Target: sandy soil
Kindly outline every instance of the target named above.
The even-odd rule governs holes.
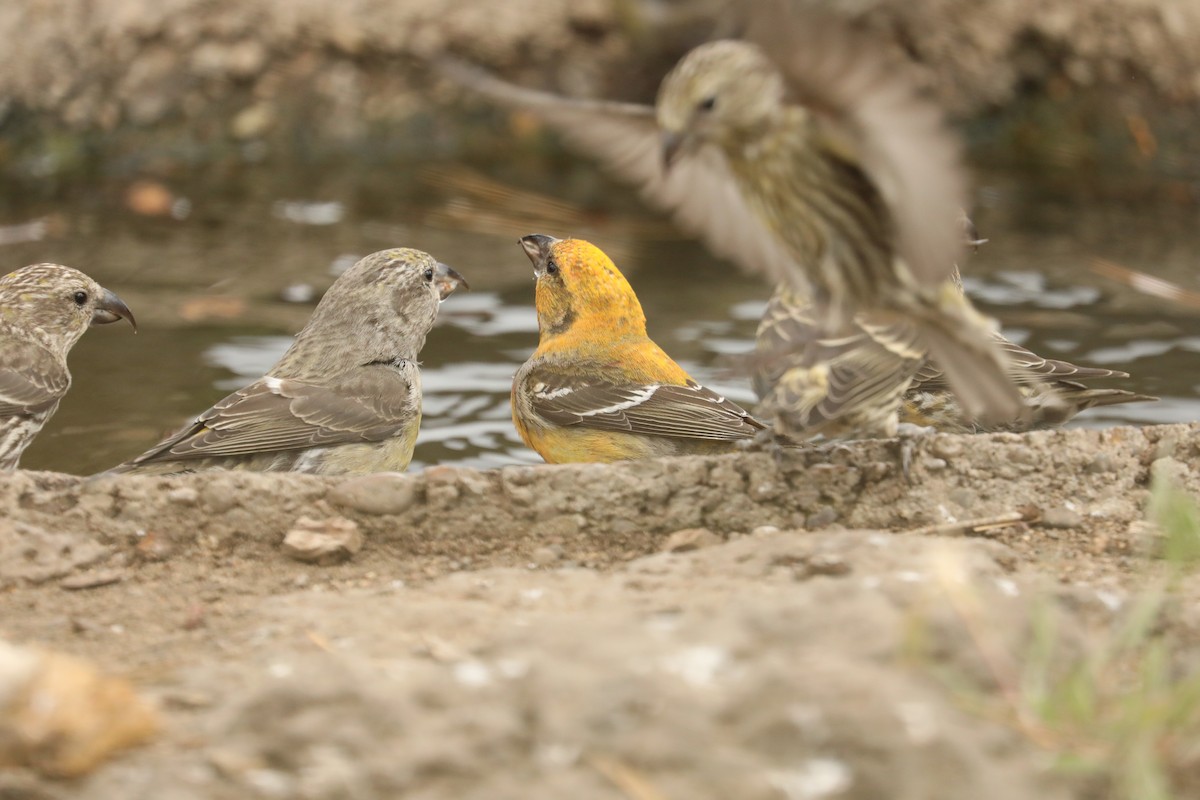
[[[1046,749],[1006,709],[1003,690],[1031,646],[1032,624],[1047,607],[1060,618],[1059,657],[1066,664],[1110,628],[1154,566],[1155,534],[1143,521],[1149,475],[1163,472],[1194,492],[1200,482],[1200,425],[924,439],[906,479],[892,443],[866,442],[832,452],[672,460],[615,466],[515,467],[486,472],[445,468],[340,481],[300,476],[216,474],[170,478],[81,479],[49,473],[14,473],[0,480],[0,637],[77,655],[131,681],[163,710],[164,730],[146,745],[73,782],[47,780],[30,769],[0,773],[0,796],[157,798],[620,797],[804,798],[1101,797],[1087,781],[1053,772]],[[300,517],[359,530],[366,545],[344,563],[321,566],[291,559],[280,544]],[[1193,631],[1195,600],[1185,590],[1171,614],[1177,629]],[[1025,518],[963,535],[954,521],[996,519]]]

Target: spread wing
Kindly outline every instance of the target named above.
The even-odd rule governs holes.
[[[662,166],[661,139],[652,107],[626,103],[572,99],[512,85],[467,62],[446,57],[436,62],[440,70],[457,82],[497,103],[533,112],[578,150],[600,161],[615,176],[637,187],[648,202],[671,214],[681,229],[701,239],[712,251],[748,271],[769,276],[773,281],[798,281],[803,271],[795,265],[782,242],[761,223],[743,198],[724,157],[712,146],[681,155],[668,172]]]
[[[634,434],[727,441],[751,438],[765,426],[726,398],[694,382],[683,385],[656,384],[638,385],[619,385],[598,381],[567,383],[560,378],[538,375],[535,371],[526,385],[532,387],[529,396],[534,412],[551,424]]]
[[[415,365],[408,371],[380,365],[359,368],[352,377],[327,386],[268,376],[223,399],[187,427],[124,466],[132,466],[153,461],[253,455],[259,453],[385,440],[395,435],[414,422],[419,412],[419,388],[414,386]]]
[[[60,400],[70,386],[70,376],[64,364],[47,350],[27,342],[10,342],[10,347],[5,349],[0,356],[4,359],[0,366],[0,416],[33,413],[44,410]]]
[[[957,221],[967,198],[967,179],[961,164],[961,144],[946,124],[941,110],[921,89],[911,65],[890,54],[892,44],[852,28],[844,18],[787,0],[762,0],[744,5],[745,38],[758,44],[782,70],[794,99],[818,116],[831,143],[848,151],[850,161],[859,164],[884,199],[896,227],[898,252],[920,283],[937,284],[949,277],[954,264],[961,263],[962,231]]]

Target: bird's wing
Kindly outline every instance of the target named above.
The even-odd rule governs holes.
[[[419,411],[419,398],[410,376],[386,366],[359,368],[353,378],[328,386],[268,376],[224,398],[187,427],[129,463],[135,465],[152,461],[237,456],[389,439],[413,423]]]
[[[1030,384],[1052,382],[1066,379],[1081,380],[1128,377],[1128,373],[1101,368],[1086,367],[1059,360],[1047,359],[1011,341],[998,333],[993,335],[997,345],[1009,364],[1011,375],[1015,381],[1021,384]],[[926,390],[945,389],[950,388],[944,374],[935,362],[927,361],[914,377],[913,386]]]
[[[3,353],[3,361],[0,365],[0,416],[40,411],[59,401],[70,386],[70,376],[64,364],[45,349],[30,343],[15,343]]]
[[[860,320],[843,336],[825,335],[805,308],[797,307],[773,318],[772,331],[780,345],[776,350],[762,349],[755,355],[765,376],[774,374],[774,380],[759,380],[760,394],[769,408],[788,415],[790,425],[814,430],[831,423],[888,413],[895,408],[923,359],[914,328],[903,325],[870,325]]]
[[[860,166],[882,196],[895,224],[898,253],[921,284],[937,285],[949,277],[954,264],[961,263],[962,233],[958,220],[967,196],[967,179],[961,164],[961,144],[946,125],[939,107],[921,92],[912,67],[890,53],[890,44],[851,27],[846,19],[831,12],[799,7],[793,0],[762,0],[745,4],[745,38],[758,44],[783,72],[794,99],[817,116],[831,145],[845,150],[845,159]]]
[[[769,231],[745,201],[723,155],[712,146],[702,147],[697,152],[681,154],[668,171],[662,165],[662,143],[652,107],[638,104],[574,99],[519,87],[499,79],[479,67],[455,58],[445,57],[436,62],[440,70],[460,84],[500,104],[533,112],[579,151],[597,159],[618,178],[638,187],[646,201],[671,214],[681,229],[700,238],[716,254],[755,274],[765,274],[775,281],[798,281],[803,271],[797,267],[779,237]]]
[[[742,409],[722,396],[694,382],[683,385],[656,384],[623,385],[593,380],[573,381],[535,371],[526,385],[531,387],[529,398],[535,413],[551,424],[644,435],[728,441],[750,438],[765,427]]]

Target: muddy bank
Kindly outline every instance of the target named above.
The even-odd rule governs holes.
[[[463,128],[437,109],[448,95],[415,66],[411,53],[448,49],[468,55],[521,82],[580,95],[648,100],[664,71],[684,49],[714,34],[714,1],[696,0],[669,3],[560,0],[519,0],[498,5],[474,0],[333,2],[99,0],[82,13],[70,0],[8,3],[0,11],[0,34],[9,45],[0,56],[0,130],[11,143],[0,154],[0,170],[24,177],[95,168],[97,157],[121,158],[150,171],[231,154],[261,159],[265,152],[295,156],[352,151],[369,158],[371,153],[471,151],[488,132]],[[930,81],[954,115],[977,122],[990,158],[1094,169],[1098,163],[1137,169],[1191,170],[1197,166],[1180,143],[1191,117],[1186,107],[1200,95],[1200,10],[1186,4],[1104,0],[1052,5],[1025,0],[1004,4],[949,0],[924,0],[908,3],[872,2],[856,5],[864,24],[892,36],[928,70]]]
[[[25,557],[0,558],[0,581],[49,580],[76,567],[70,558],[135,560],[143,548],[210,553],[217,557],[253,558],[271,552],[299,517],[351,519],[366,537],[369,557],[376,548],[411,569],[422,562],[454,570],[484,559],[511,565],[527,564],[541,549],[552,548],[560,557],[585,566],[601,566],[657,550],[668,534],[700,527],[722,537],[762,528],[818,530],[832,527],[905,530],[1018,512],[1037,526],[1037,549],[1044,564],[1080,546],[1100,558],[1124,558],[1134,550],[1130,524],[1141,519],[1151,469],[1171,469],[1190,487],[1192,466],[1200,459],[1200,426],[1158,426],[963,437],[937,434],[919,442],[906,477],[896,442],[871,441],[839,449],[638,462],[621,465],[515,466],[487,471],[435,466],[415,475],[380,474],[341,481],[307,476],[225,472],[167,478],[127,476],[86,480],[50,473],[14,473],[0,481],[0,505],[7,509],[8,544]],[[1034,538],[1024,522],[1007,530],[1017,544]],[[58,561],[63,536],[78,538],[65,563]]]
[[[1043,699],[1021,687],[1051,687],[1084,656],[1106,646],[1154,569],[1155,533],[1143,523],[1148,477],[1161,472],[1195,491],[1200,477],[1200,425],[1008,436],[934,437],[922,443],[906,480],[890,443],[864,443],[824,455],[750,455],[604,466],[509,468],[488,472],[446,468],[344,481],[295,476],[217,474],[166,479],[122,478],[89,482],[51,473],[15,473],[0,481],[4,551],[0,553],[0,638],[65,651],[129,679],[160,708],[164,727],[152,742],[73,782],[56,781],[25,769],[0,774],[0,794],[21,798],[148,797],[676,797],[814,798],[1095,797],[1126,777],[1119,756],[1100,770],[1058,773],[1049,754],[1072,745],[1073,735],[1027,717]],[[280,542],[301,516],[359,530],[366,544],[348,560],[322,567],[288,558]],[[1179,664],[1195,657],[1195,593],[1183,584],[1154,631],[1171,630]],[[951,518],[991,522],[968,537],[957,534]],[[1186,788],[1188,762],[1166,759]]]

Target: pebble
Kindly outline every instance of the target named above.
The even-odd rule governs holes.
[[[357,523],[342,517],[331,517],[323,520],[301,517],[286,535],[282,544],[284,554],[296,560],[325,566],[345,561],[361,550],[364,540]]]
[[[558,545],[553,545],[538,548],[531,554],[531,559],[533,563],[539,566],[548,566],[560,560],[564,552],[562,546]]]
[[[806,560],[803,572],[804,576],[836,576],[848,574],[851,570],[851,566],[841,555],[827,554],[815,554]]]
[[[723,539],[705,528],[690,528],[676,531],[668,536],[661,547],[662,552],[688,552],[721,543]]]
[[[829,506],[825,506],[808,517],[806,521],[806,529],[813,530],[824,528],[829,526],[838,520],[838,514],[836,510]]]
[[[199,501],[199,494],[197,490],[191,487],[177,487],[167,492],[167,500],[174,504],[188,506],[195,506]]]
[[[1083,515],[1077,511],[1060,506],[1047,509],[1042,512],[1041,524],[1050,528],[1074,528],[1079,527],[1084,523]]]
[[[123,571],[110,569],[79,574],[65,578],[59,582],[59,586],[64,589],[73,591],[90,589],[115,584],[124,579],[125,575]]]
[[[327,494],[327,500],[335,505],[344,506],[366,514],[379,515],[389,515],[400,514],[408,510],[416,501],[416,486],[413,478],[394,473],[378,473],[352,478],[336,485]]]
[[[960,437],[942,436],[937,436],[929,446],[929,452],[936,457],[947,460],[952,458],[961,454],[963,447]]]

